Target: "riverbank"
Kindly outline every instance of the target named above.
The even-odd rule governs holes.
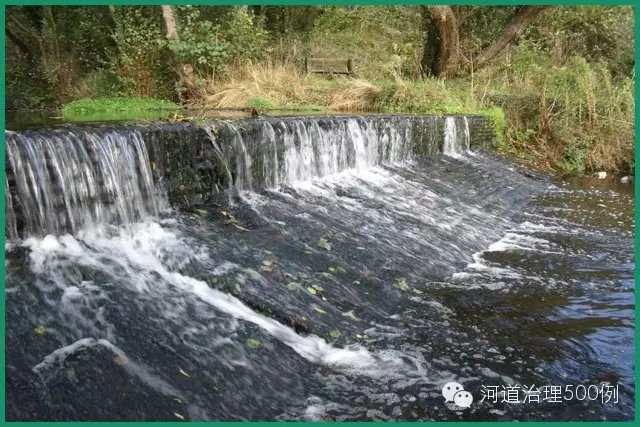
[[[104,116],[111,120],[116,115],[128,119],[184,119],[175,109],[203,110],[202,117],[210,110],[253,111],[262,114],[362,113],[367,112],[419,114],[483,114],[492,117],[497,135],[495,148],[498,152],[515,158],[540,170],[565,175],[587,175],[602,171],[617,175],[632,175],[635,169],[634,150],[635,106],[633,81],[623,85],[612,85],[608,75],[593,70],[586,64],[576,63],[573,67],[551,70],[556,73],[543,80],[535,79],[535,74],[516,76],[486,71],[469,79],[440,80],[436,79],[406,80],[399,77],[392,80],[369,80],[349,77],[317,76],[304,73],[292,66],[256,66],[231,73],[228,78],[205,83],[187,104],[179,105],[167,102],[132,99],[74,101],[63,109],[63,119],[78,120],[90,109],[92,121]]]

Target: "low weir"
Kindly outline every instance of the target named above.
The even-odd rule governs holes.
[[[633,199],[630,194],[569,187],[525,170],[490,151],[494,136],[492,122],[484,116],[371,116],[269,117],[184,123],[128,124],[91,124],[5,132],[6,420],[177,421],[243,420],[286,421],[567,420],[634,419],[634,308]],[[487,387],[513,384],[616,386],[616,406],[593,401],[512,404],[481,399]],[[454,380],[474,397],[469,409],[443,398],[443,386]],[[613,216],[595,208],[609,205]]]
[[[128,222],[157,212],[152,195],[154,183],[162,186],[173,206],[184,206],[207,201],[223,192],[230,196],[239,192],[270,188],[334,174],[348,169],[365,170],[373,166],[410,160],[417,157],[487,145],[492,141],[491,123],[485,116],[345,116],[310,118],[268,118],[220,121],[197,124],[180,123],[142,126],[102,126],[6,133],[6,234],[10,239],[20,235],[39,235],[77,230],[89,223],[115,223]]]

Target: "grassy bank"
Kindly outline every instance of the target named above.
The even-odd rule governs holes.
[[[579,174],[603,171],[625,174],[634,170],[635,93],[635,14],[632,6],[607,6],[551,7],[539,10],[518,36],[502,47],[496,42],[509,35],[527,8],[512,6],[443,6],[440,10],[450,16],[451,56],[437,48],[440,30],[434,20],[437,9],[411,6],[226,6],[118,6],[76,7],[21,6],[7,8],[6,107],[13,109],[55,109],[77,99],[93,100],[67,105],[62,115],[68,120],[100,120],[168,117],[157,112],[175,106],[148,99],[169,99],[186,106],[256,108],[266,112],[280,110],[307,112],[489,113],[504,132],[496,142],[496,149],[551,171]],[[356,78],[325,78],[302,73],[307,58],[351,58]],[[426,74],[446,76],[446,81],[422,77]],[[174,25],[175,35],[166,33]]]
[[[542,169],[559,173],[578,174],[604,170],[615,173],[628,173],[634,170],[635,88],[632,80],[614,86],[606,69],[594,69],[583,61],[577,60],[564,67],[536,68],[534,64],[526,70],[499,68],[484,71],[470,78],[445,81],[435,79],[405,80],[401,78],[368,81],[363,79],[339,77],[320,77],[306,74],[293,67],[258,66],[235,73],[227,79],[203,86],[201,97],[203,103],[212,108],[238,108],[255,107],[266,111],[284,108],[316,109],[323,108],[329,112],[371,112],[404,113],[487,114],[493,118],[499,132],[495,148],[505,154],[517,157]]]
[[[485,114],[493,119],[497,134],[495,148],[501,153],[518,158],[543,170],[564,174],[580,174],[603,170],[613,173],[625,174],[634,171],[634,83],[614,86],[605,70],[594,70],[583,62],[577,61],[570,67],[556,68],[550,67],[539,73],[494,69],[477,74],[472,78],[445,81],[434,79],[406,80],[400,78],[372,80],[344,77],[325,77],[306,74],[293,66],[255,66],[231,73],[228,78],[205,83],[192,107],[221,109],[254,108],[263,112],[293,110],[300,112],[352,113],[363,112],[443,114]],[[167,101],[116,98],[72,102],[63,108],[63,117],[71,119],[90,116],[97,118],[125,114],[127,118],[150,118],[167,116],[157,112],[180,107]]]
[[[181,108],[180,106],[170,101],[147,98],[131,98],[118,97],[114,98],[85,99],[73,101],[67,104],[62,108],[62,118],[69,121],[92,121],[125,120],[155,119],[166,116],[168,111],[173,111]]]

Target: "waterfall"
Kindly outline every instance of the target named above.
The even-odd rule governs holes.
[[[454,116],[445,117],[444,143],[443,148],[443,154],[451,156],[457,156],[461,154],[461,152],[470,152],[470,140],[471,142],[469,123],[468,118],[465,116],[458,117]]]
[[[13,172],[7,175],[5,197],[7,223],[6,232],[11,239],[16,237],[20,228],[25,235],[59,234],[67,232],[74,233],[83,228],[103,223],[126,224],[149,215],[156,215],[158,207],[154,195],[154,187],[150,161],[145,143],[139,130],[127,130],[89,132],[57,131],[44,134],[5,132],[7,166]]]
[[[409,161],[416,155],[429,155],[441,152],[454,157],[470,147],[470,126],[468,118],[463,116],[335,116],[315,118],[263,118],[252,120],[213,120],[203,125],[168,125],[102,128],[82,128],[21,132],[6,132],[7,179],[5,183],[6,224],[5,233],[10,240],[20,236],[71,233],[100,224],[127,224],[158,212],[158,191],[154,182],[162,181],[173,203],[190,205],[189,198],[196,193],[205,199],[225,187],[230,202],[240,193],[308,181],[349,170],[361,172],[376,166]]]

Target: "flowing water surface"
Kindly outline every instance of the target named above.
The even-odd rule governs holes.
[[[6,411],[8,420],[626,420],[634,419],[634,292],[634,187],[588,180],[568,182],[534,179],[491,153],[469,150],[468,128],[460,121],[446,120],[443,154],[428,158],[411,157],[400,134],[385,140],[348,121],[342,136],[312,135],[315,146],[327,147],[326,158],[317,157],[301,136],[288,140],[283,163],[262,189],[244,172],[231,203],[209,203],[184,212],[169,209],[162,187],[152,179],[145,142],[134,132],[55,145],[51,140],[7,134],[7,163],[13,172],[7,199],[6,292]],[[445,401],[441,390],[449,381],[461,384],[474,400],[469,409]],[[376,154],[381,146],[389,153],[384,162]],[[105,200],[98,195],[99,188],[109,193]],[[254,167],[246,157],[245,172]]]

